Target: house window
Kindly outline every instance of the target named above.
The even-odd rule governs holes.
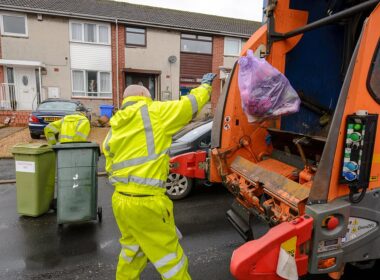
[[[238,38],[235,38],[225,37],[224,43],[225,41],[224,48],[224,55],[229,56],[239,56],[240,53],[243,45],[244,45],[246,41]]]
[[[71,26],[71,30],[72,40],[75,41],[83,41],[83,35],[82,28],[82,24],[76,23],[72,23]]]
[[[367,87],[370,93],[375,100],[379,103],[380,103],[380,41],[379,41],[372,60],[372,64],[369,73],[367,83]]]
[[[101,26],[97,27],[99,28],[99,43],[101,43],[108,44],[109,42],[109,30],[108,26]]]
[[[184,52],[195,53],[208,54],[212,54],[212,37],[206,36],[197,35],[189,34],[181,34],[181,51]]]
[[[27,16],[25,15],[16,15],[4,14],[2,15],[1,16],[1,31],[2,35],[13,36],[25,37],[28,36],[27,23]]]
[[[146,46],[146,29],[140,28],[130,27],[126,27],[126,45],[129,46]]]
[[[70,25],[70,35],[71,41],[76,42],[82,42],[96,44],[110,44],[110,29],[108,25],[96,24],[91,23],[71,22]]]
[[[95,43],[97,42],[96,26],[95,24],[84,24],[84,41],[86,42]]]
[[[110,72],[93,71],[85,70],[72,70],[72,88],[73,96],[78,97],[112,97],[111,84],[111,76]]]

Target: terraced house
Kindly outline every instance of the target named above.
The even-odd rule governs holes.
[[[14,125],[26,123],[29,112],[35,108],[39,102],[47,98],[79,99],[98,114],[100,104],[111,104],[118,108],[122,100],[122,93],[125,87],[131,84],[142,84],[147,87],[155,100],[174,100],[187,93],[192,88],[198,85],[203,74],[207,72],[213,72],[219,74],[214,86],[211,106],[215,105],[225,79],[237,58],[242,46],[252,33],[259,28],[260,23],[256,22],[181,11],[144,6],[105,0],[1,0],[0,5],[0,121],[12,116]]]

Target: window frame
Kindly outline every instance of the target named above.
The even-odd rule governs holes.
[[[239,56],[242,49],[242,40],[241,38],[231,37],[224,37],[224,56],[228,56],[237,57]],[[229,40],[238,40],[239,42],[239,50],[237,54],[226,53],[226,41],[228,41]]]
[[[371,64],[369,70],[367,74],[367,78],[366,85],[368,91],[373,99],[379,104],[380,104],[380,92],[377,93],[372,89],[371,84],[371,79],[373,72],[374,66],[375,68],[375,63],[377,56],[380,56],[380,40],[379,40],[376,47],[371,60]]]
[[[109,98],[112,98],[112,73],[107,71],[97,71],[97,78],[99,82],[98,85],[98,94],[110,94]],[[101,77],[100,77],[102,73],[110,74],[109,75],[109,79],[110,91],[101,91]],[[99,96],[97,97],[103,98],[106,96]],[[106,98],[108,98],[108,97],[107,95]]]
[[[180,52],[183,53],[195,54],[206,55],[213,55],[213,36],[209,36],[200,34],[182,33],[181,32],[180,39]],[[211,52],[209,53],[198,52],[190,51],[183,51],[182,48],[182,41],[183,39],[186,40],[200,42],[198,41],[204,42],[211,43]],[[199,36],[204,37],[209,37],[211,40],[198,39]],[[183,37],[186,36],[195,36],[195,39],[191,38]]]
[[[147,47],[147,28],[136,26],[127,26],[126,24],[125,29],[125,45],[128,47]],[[127,31],[128,28],[132,28],[144,30],[144,45],[140,44],[132,44],[127,42],[127,33],[137,34],[141,35],[142,33]]]
[[[97,24],[97,40],[99,44],[108,45],[112,44],[111,43],[111,27],[109,25],[103,24]],[[107,43],[102,42],[101,43],[99,39],[100,37],[100,32],[99,34],[100,27],[106,27],[108,31],[107,36]]]
[[[72,92],[72,96],[74,96],[73,94],[74,92],[79,93],[84,93],[85,95],[83,96],[86,96],[86,81],[85,72],[87,71],[80,69],[72,69],[71,72],[71,84]],[[83,89],[85,90],[81,91],[78,91],[74,90],[74,71],[78,72],[82,72],[83,76],[83,81],[84,81],[83,85]],[[75,97],[77,97],[76,95]]]
[[[79,69],[71,69],[71,90],[72,90],[71,94],[73,98],[87,98],[106,99],[112,99],[112,72],[108,71],[101,70]],[[74,71],[82,72],[84,76],[83,82],[84,81],[83,87],[84,85],[84,91],[76,91],[74,90],[73,75]],[[91,94],[97,94],[95,95],[88,95],[89,91],[88,90],[88,77],[87,72],[96,72],[97,84],[97,92],[91,92]],[[108,73],[109,77],[110,91],[101,91],[100,78],[100,74],[103,73]],[[110,96],[100,96],[100,94],[107,94]],[[74,93],[84,94],[82,95],[74,95]]]
[[[98,29],[98,25],[93,23],[84,23],[83,26],[83,41],[84,43],[93,44],[97,44],[99,43],[98,36],[99,38]],[[94,26],[94,41],[86,41],[86,31],[85,33],[86,28],[85,25],[89,26],[91,26],[89,25]]]
[[[70,20],[69,27],[69,37],[70,42],[87,44],[96,45],[104,45],[108,46],[111,45],[111,28],[109,24],[91,22],[89,21],[82,21]],[[96,40],[95,42],[91,42],[85,41],[85,34],[84,29],[85,24],[91,24],[96,26],[95,29]],[[80,24],[81,26],[81,34],[82,32],[81,40],[74,40],[73,38],[72,25],[75,24]],[[99,28],[100,26],[105,27],[108,29],[108,38],[107,36],[108,41],[107,43],[101,42],[99,40],[100,36],[99,35]]]
[[[5,13],[0,13],[0,27],[1,35],[4,36],[18,37],[27,38],[29,34],[28,31],[28,19],[27,14],[6,13]],[[25,28],[25,34],[15,33],[9,32],[5,32],[4,29],[4,22],[3,18],[4,14],[5,16],[22,17],[24,18]]]

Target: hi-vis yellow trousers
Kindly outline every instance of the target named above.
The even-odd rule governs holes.
[[[191,278],[188,272],[188,261],[179,243],[174,222],[173,209],[173,202],[165,195],[159,195],[139,197],[126,196],[115,191],[112,198],[112,204],[115,217],[122,235],[120,242],[122,246],[117,269],[116,280],[131,280],[139,279],[140,273],[144,270],[148,259],[155,267],[161,275],[163,279],[187,280]]]

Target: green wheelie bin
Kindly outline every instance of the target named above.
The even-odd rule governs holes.
[[[57,160],[57,222],[59,226],[64,224],[88,221],[99,219],[100,223],[102,218],[102,208],[97,206],[98,189],[97,188],[97,164],[100,152],[98,144],[90,142],[75,142],[71,143],[63,143],[52,146],[56,152]]]
[[[15,158],[17,203],[17,212],[21,215],[36,217],[46,213],[49,209],[54,196],[55,174],[55,154],[50,145],[44,144],[21,144],[15,145],[12,149],[12,153]]]

